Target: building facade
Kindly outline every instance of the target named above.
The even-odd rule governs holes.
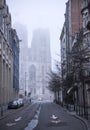
[[[82,25],[82,19],[81,10],[82,0],[68,0],[68,2],[66,4],[65,20],[66,30],[66,48],[67,62],[67,71],[69,74],[71,66],[71,61],[69,57],[70,57],[70,53],[72,49],[73,44],[72,46],[72,44],[73,38],[75,34],[76,33],[81,29]]]
[[[66,10],[65,17],[66,27],[64,23],[64,28],[66,28],[66,58],[67,70],[66,72],[67,76],[65,82],[64,80],[64,84],[66,81],[66,88],[69,87],[66,92],[68,101],[69,103],[71,97],[73,99],[72,102],[74,106],[74,110],[76,110],[77,114],[78,114],[87,118],[88,118],[88,109],[90,106],[90,0],[69,0],[66,5]],[[62,28],[61,39],[61,47],[63,50],[63,45],[62,47],[64,36],[63,30]],[[64,71],[62,66],[62,72]],[[62,53],[63,54],[65,51],[62,52]],[[63,57],[61,54],[62,57],[61,60]],[[62,61],[63,63],[63,60]]]
[[[60,38],[61,44],[60,43],[61,47],[61,63],[62,73],[62,77],[64,80],[66,76],[67,66],[66,60],[67,61],[66,57],[67,59],[66,54],[66,27],[65,23],[64,23],[62,31]]]
[[[72,68],[72,63],[71,54],[73,45],[74,37],[78,32],[82,26],[82,19],[81,10],[82,0],[68,0],[66,4],[65,20],[65,22],[63,26],[60,38],[61,54],[61,60],[62,76],[63,80],[67,79],[65,78],[68,77],[70,75]],[[67,92],[67,90],[69,88],[65,88]]]
[[[25,87],[28,86],[28,82],[26,82],[27,78],[28,67],[27,63],[28,65],[28,59],[27,61],[28,57],[28,36],[26,26],[23,25],[18,23],[15,23],[14,26],[14,28],[16,28],[18,36],[19,36],[20,43],[19,48],[20,46],[19,60],[19,80],[20,94],[21,92],[24,96],[25,94]]]
[[[5,0],[1,0],[0,3],[0,103],[1,105],[6,103],[10,101],[12,99],[13,93],[13,86],[12,88],[13,84],[13,53],[11,45],[9,41],[10,35],[9,35],[11,27],[11,16],[9,12],[8,7],[6,4]]]
[[[89,107],[90,105],[90,0],[83,0],[81,14],[82,12],[83,22],[83,44],[85,51],[84,55],[88,58],[88,61],[85,65],[85,73],[84,71],[85,79],[84,78],[85,85],[85,93],[86,97],[85,95],[86,98],[86,102]]]
[[[14,88],[13,94],[14,98],[17,98],[18,97],[19,89],[19,38],[18,37],[15,29],[12,29],[11,32],[12,43],[13,57],[13,90]]]
[[[14,99],[15,95],[15,91],[13,87],[14,83],[13,85],[13,65],[14,61],[13,57],[14,57],[13,49],[12,34],[11,35],[12,31],[11,31],[12,29],[11,16],[9,12],[8,6],[6,5],[6,1],[4,0],[0,0],[0,108],[1,108],[6,105],[7,105],[7,103],[13,99]]]
[[[50,43],[50,38],[49,34],[50,35],[48,30],[42,29],[38,29],[34,31],[32,40],[31,45],[31,47],[29,53],[29,62],[28,71],[29,69],[28,78],[28,82],[29,88],[28,88],[31,93],[31,96],[36,98],[37,100],[37,98],[50,99],[50,95],[51,95],[48,89],[47,88],[48,84],[48,80],[47,78],[49,71],[50,73],[51,65],[51,60]]]

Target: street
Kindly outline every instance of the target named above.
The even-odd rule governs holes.
[[[76,118],[60,106],[53,103],[47,102],[48,103],[42,102],[37,102],[39,103],[35,103],[29,104],[25,106],[18,109],[12,110],[10,110],[9,114],[5,117],[0,120],[0,130],[87,130],[86,126],[83,121],[80,120]]]
[[[32,103],[32,104],[25,105],[25,106],[18,109],[12,109],[7,111],[10,111],[7,116],[6,116],[0,120],[0,130],[24,130],[24,129],[27,125],[29,120],[30,121],[32,119],[35,113],[38,108],[39,104],[35,103],[36,104]]]
[[[66,112],[63,108],[53,103],[45,103],[41,105],[41,110],[39,120],[39,122],[37,126],[34,130],[86,130],[86,126],[85,125],[82,121],[78,119],[73,116],[72,116]],[[58,118],[57,122],[53,121],[55,120],[51,118],[53,114],[54,115],[57,117],[58,117]],[[29,130],[28,128],[27,130]]]

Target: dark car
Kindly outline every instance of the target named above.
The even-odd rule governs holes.
[[[8,109],[11,109],[18,108],[18,104],[17,100],[15,100],[8,103]]]

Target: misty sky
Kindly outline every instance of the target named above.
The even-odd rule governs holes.
[[[12,23],[19,23],[23,24],[27,27],[28,33],[28,43],[30,47],[30,42],[31,44],[33,30],[39,28],[49,28],[50,32],[51,40],[51,46],[52,58],[54,59],[58,59],[60,58],[56,55],[59,54],[59,43],[60,43],[59,39],[61,31],[64,21],[64,16],[66,5],[67,0],[6,0],[9,7],[10,12],[12,17]]]

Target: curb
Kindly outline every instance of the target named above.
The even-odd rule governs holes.
[[[77,115],[73,115],[74,117],[82,121],[85,125],[87,129],[88,130],[90,130],[89,122],[85,119]]]
[[[64,111],[65,111],[72,116],[78,119],[79,120],[80,120],[85,124],[86,128],[86,130],[90,130],[90,122],[84,118],[79,116],[75,113],[72,114],[71,112],[64,107],[62,107]]]
[[[67,113],[76,118],[80,120],[85,124],[86,128],[86,130],[90,130],[90,125],[89,121],[84,118],[79,116],[75,113],[73,114],[68,110],[65,108],[64,109],[66,112],[67,110]]]
[[[86,119],[79,116],[75,114],[71,114],[68,110],[67,112],[72,116],[73,116],[78,119],[82,121],[85,125],[87,130],[90,130],[90,126],[88,120],[86,120]]]

